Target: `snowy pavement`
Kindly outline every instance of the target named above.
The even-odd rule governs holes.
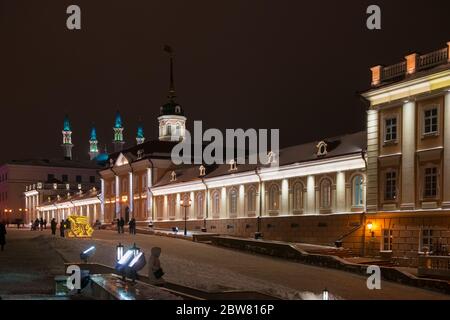
[[[12,230],[7,234],[10,246],[7,250],[14,246],[14,241],[25,238],[31,240],[29,250],[35,250],[38,243],[54,255],[51,259],[44,257],[50,264],[57,263],[59,254],[67,261],[80,261],[79,253],[94,244],[97,249],[95,255],[90,261],[114,266],[116,245],[120,242],[126,246],[132,246],[134,242],[144,251],[148,260],[150,250],[154,245],[162,248],[161,262],[167,281],[208,291],[241,290],[259,291],[285,299],[314,299],[319,297],[323,289],[327,288],[331,294],[343,299],[450,299],[450,296],[386,281],[382,281],[382,289],[373,291],[367,289],[366,282],[367,278],[358,275],[337,270],[322,268],[271,257],[252,254],[195,242],[167,237],[139,234],[135,235],[123,234],[107,230],[95,231],[93,239],[62,239],[58,237],[53,239],[48,230],[43,232],[20,231]],[[4,267],[0,264],[0,273]]]

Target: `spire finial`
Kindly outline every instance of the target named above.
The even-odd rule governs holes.
[[[164,46],[164,51],[165,51],[169,54],[170,62],[170,76],[169,93],[168,98],[172,101],[174,100],[176,96],[175,94],[174,79],[173,64],[173,60],[174,52],[171,46],[167,45]]]

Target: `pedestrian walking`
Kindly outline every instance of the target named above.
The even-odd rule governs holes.
[[[44,228],[45,230],[47,225],[47,221],[45,218],[43,222]]]
[[[120,217],[119,226],[120,224],[120,233],[124,233],[124,231],[125,221],[123,217]]]
[[[60,223],[60,237],[63,237],[64,239],[65,235],[65,222],[63,218]]]
[[[129,221],[129,233],[132,234],[136,234],[136,221],[133,216],[133,218]]]
[[[39,221],[40,229],[40,231],[43,231],[44,223],[42,216]]]
[[[1,251],[4,251],[4,247],[6,243],[6,227],[4,222],[0,222],[0,245]]]
[[[51,221],[51,223],[50,223],[52,235],[56,235],[57,224],[55,219],[54,217]]]

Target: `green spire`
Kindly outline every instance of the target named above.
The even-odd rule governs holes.
[[[63,130],[66,131],[71,131],[71,127],[68,115],[66,114],[64,118]]]

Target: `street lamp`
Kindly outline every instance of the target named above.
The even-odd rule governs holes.
[[[184,236],[187,236],[187,208],[191,206],[191,199],[189,198],[185,199],[180,200],[180,204],[183,208],[184,207],[185,212],[184,223],[185,221],[184,232]]]
[[[119,243],[116,248],[116,258],[118,262],[123,256],[124,247],[119,241]]]
[[[325,287],[324,291],[323,289],[322,300],[329,300],[329,293],[327,289]]]
[[[134,243],[132,247],[130,249],[133,253],[133,257],[136,257],[140,252],[140,248],[136,246],[136,243]]]

